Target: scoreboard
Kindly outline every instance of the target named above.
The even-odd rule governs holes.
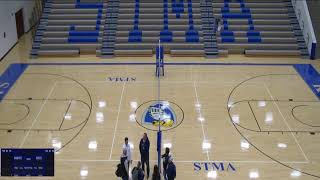
[[[1,176],[54,176],[54,149],[1,149]]]

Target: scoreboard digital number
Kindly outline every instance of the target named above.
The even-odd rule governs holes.
[[[54,149],[1,149],[1,176],[54,176]]]

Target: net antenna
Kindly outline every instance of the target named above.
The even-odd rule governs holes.
[[[161,44],[161,40],[160,39],[157,47],[156,50],[156,75],[157,77],[162,76],[164,76],[164,48]]]
[[[157,101],[159,111],[161,109],[161,105],[160,92],[160,76],[164,76],[164,65],[163,61],[164,57],[164,49],[162,45],[161,47],[161,42],[159,39],[159,43],[157,48],[156,49],[156,74],[158,83],[157,86],[158,87],[157,90],[158,91],[157,96]],[[157,124],[158,122],[157,140],[158,164],[159,173],[161,174],[161,144],[162,140],[161,121],[161,114],[160,116],[159,114]]]

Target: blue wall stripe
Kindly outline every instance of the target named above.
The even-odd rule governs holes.
[[[28,64],[11,64],[6,70],[0,77],[0,103],[12,87],[26,69],[28,66]]]

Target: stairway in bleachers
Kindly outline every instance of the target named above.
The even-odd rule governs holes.
[[[206,57],[217,57],[218,55],[218,50],[216,36],[216,22],[214,17],[213,14],[212,0],[201,0],[200,4],[201,6],[201,18],[202,22],[203,40],[205,53]]]
[[[159,39],[164,46],[165,52],[173,56],[204,56],[204,49],[201,24],[200,0],[155,0],[151,1],[147,0],[121,0],[120,4],[117,31],[115,47],[114,52],[116,56],[152,56],[159,41]]]
[[[228,54],[265,55],[280,56],[307,56],[308,54],[301,32],[294,13],[292,15],[292,9],[291,2],[286,0],[213,0],[213,5],[214,17],[222,19],[220,24],[221,30],[217,32],[217,38],[219,51],[219,55]]]
[[[34,41],[31,54],[32,57],[36,57],[40,55],[63,56],[76,56],[80,54],[95,54],[100,51],[102,40],[102,35],[105,23],[106,5],[107,7],[106,0],[47,0],[44,11]]]
[[[102,57],[113,57],[114,53],[117,28],[118,20],[119,8],[120,0],[109,0],[108,2],[106,18],[104,30],[103,37],[101,52],[102,53],[100,53]]]

